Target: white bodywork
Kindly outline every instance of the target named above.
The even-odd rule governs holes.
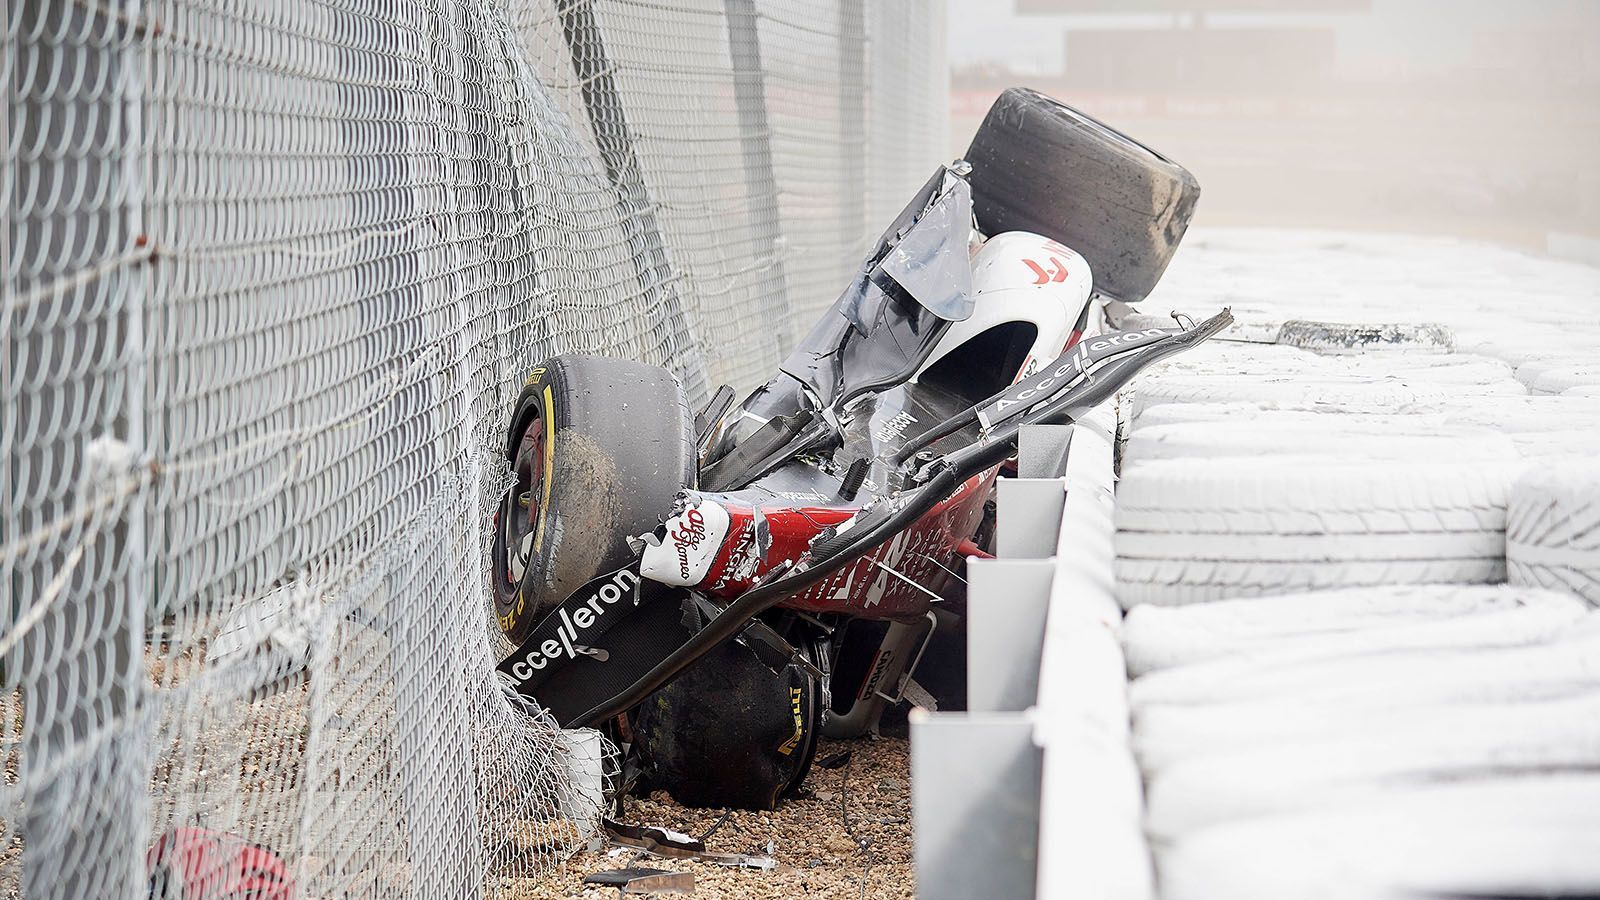
[[[729,530],[731,517],[725,507],[708,499],[668,519],[666,536],[660,543],[647,545],[643,552],[639,570],[642,576],[664,584],[684,586],[695,585],[704,579]]]
[[[972,259],[972,282],[976,302],[973,314],[964,321],[953,323],[913,379],[969,340],[998,325],[1019,321],[1033,323],[1037,335],[1018,379],[1031,375],[1043,364],[1062,354],[1092,292],[1092,274],[1088,262],[1073,250],[1040,235],[1027,232],[1007,232],[989,239]],[[1098,323],[1099,317],[1090,315],[1087,328],[1092,331]]]

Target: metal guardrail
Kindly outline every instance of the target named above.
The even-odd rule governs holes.
[[[1122,616],[1112,594],[1112,506],[1114,417],[1108,410],[1070,426],[1041,426],[1022,433],[1018,478],[999,483],[997,559],[971,562],[969,593],[969,711],[912,714],[912,778],[918,895],[933,900],[975,897],[1091,897],[1112,900],[1146,900],[1153,895],[1151,860],[1141,828],[1142,782],[1129,748],[1125,666],[1118,634]]]

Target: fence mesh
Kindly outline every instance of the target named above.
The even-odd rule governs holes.
[[[0,508],[0,897],[146,897],[154,871],[167,895],[203,899],[266,889],[278,866],[300,896],[381,897],[512,896],[593,832],[609,754],[593,732],[565,732],[508,696],[492,671],[503,646],[484,607],[487,516],[507,474],[495,447],[522,377],[538,360],[561,351],[601,351],[671,367],[697,402],[717,383],[758,384],[840,288],[873,233],[942,159],[946,142],[943,7],[919,1],[646,0],[10,0],[2,33],[9,109],[5,130]]]

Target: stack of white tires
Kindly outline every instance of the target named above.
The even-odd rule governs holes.
[[[1586,393],[1600,381],[1600,359],[1518,360],[1452,353],[1456,342],[1444,327],[1344,328],[1294,322],[1293,339],[1276,344],[1214,343],[1149,373],[1122,402],[1115,547],[1118,602],[1124,607],[1134,749],[1147,787],[1146,825],[1163,897],[1593,896],[1600,893],[1600,461],[1600,397]]]

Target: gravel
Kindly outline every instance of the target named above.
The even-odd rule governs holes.
[[[581,884],[584,877],[595,871],[635,866],[695,873],[694,896],[708,898],[875,898],[914,898],[908,744],[903,738],[822,741],[816,757],[822,760],[841,750],[853,751],[849,763],[834,769],[813,767],[800,792],[774,812],[733,811],[706,842],[709,851],[761,854],[771,853],[780,866],[772,871],[733,868],[696,861],[645,856],[628,851],[609,856],[611,848],[577,853],[542,882],[510,879],[499,895],[507,900],[541,900],[576,897],[612,900],[620,895],[615,888]],[[678,805],[663,791],[646,798],[628,797],[621,820],[629,824],[665,827],[698,837],[720,820],[726,810],[689,808]]]

